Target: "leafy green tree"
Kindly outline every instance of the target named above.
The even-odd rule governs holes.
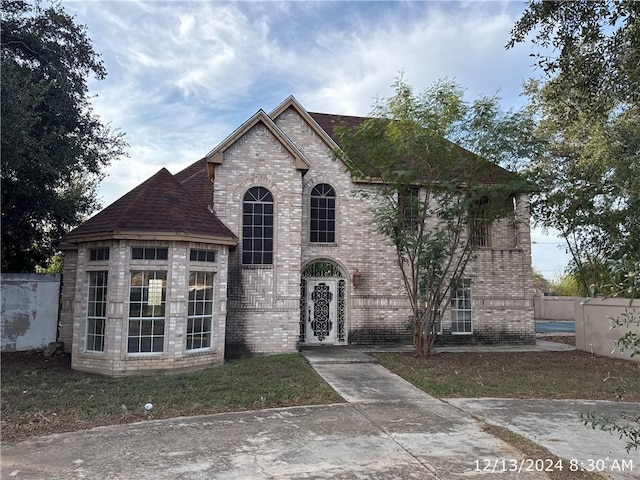
[[[371,200],[374,222],[378,231],[393,244],[412,311],[413,341],[418,356],[428,355],[436,339],[440,319],[447,310],[451,293],[459,287],[466,268],[480,244],[477,231],[497,219],[510,216],[514,219],[513,195],[528,187],[520,176],[497,166],[498,161],[513,164],[522,158],[527,133],[533,121],[521,112],[501,112],[497,98],[481,98],[472,103],[464,102],[462,88],[447,79],[436,83],[419,95],[414,95],[412,88],[400,77],[395,84],[395,94],[390,98],[377,100],[370,119],[358,127],[337,129],[340,137],[340,154],[354,178],[365,180],[371,187],[362,189],[361,194]],[[474,154],[459,145],[472,146]]]
[[[573,259],[571,273],[580,283],[584,292],[637,298],[640,288],[640,93],[640,2],[629,0],[606,0],[548,1],[532,0],[511,33],[510,47],[530,36],[533,43],[542,50],[536,54],[538,65],[547,76],[545,85],[530,83],[528,92],[541,120],[537,135],[548,140],[548,151],[532,164],[531,171],[541,188],[541,194],[533,203],[534,218],[541,224],[559,229],[566,240]],[[592,413],[582,418],[587,423],[617,433],[627,438],[627,450],[640,446],[640,417],[636,415],[615,419]],[[640,335],[630,331],[619,340],[618,347],[640,355]],[[631,308],[614,321],[614,326],[640,324],[637,313]]]
[[[529,165],[533,181],[541,188],[531,204],[535,223],[560,231],[566,242],[572,258],[571,271],[580,282],[583,292],[588,292],[592,285],[602,285],[610,281],[610,272],[604,267],[609,259],[620,259],[624,254],[640,258],[640,118],[640,2],[602,0],[598,1],[532,1],[512,31],[509,46],[522,42],[530,35],[540,50],[536,55],[538,64],[547,75],[544,84],[533,80],[525,89],[541,122],[535,135],[548,141],[546,152]]]
[[[2,271],[33,272],[36,266],[43,266],[55,251],[54,242],[98,207],[96,188],[106,165],[123,154],[126,146],[122,134],[102,124],[92,112],[86,81],[90,73],[103,80],[106,72],[87,35],[85,27],[76,24],[58,2],[45,7],[39,2],[1,0],[2,27],[0,39],[1,47],[1,73],[2,117],[1,127]]]
[[[562,104],[548,94],[554,87],[549,84],[542,87],[535,83],[530,83],[528,91],[540,119],[537,135],[546,140],[546,151],[534,159],[527,167],[532,179],[540,188],[532,200],[532,212],[535,222],[558,231],[566,241],[572,260],[571,271],[581,283],[585,296],[592,285],[602,285],[611,281],[606,266],[608,259],[617,259],[626,254],[640,259],[640,148],[640,108],[629,108],[623,112],[614,112],[607,118],[598,118],[582,112],[572,121],[566,121],[558,111]]]
[[[546,279],[542,273],[535,268],[533,268],[532,273],[532,280],[535,293],[549,293],[551,290],[551,286],[550,282]]]
[[[570,120],[580,113],[587,111],[592,115],[607,116],[612,110],[624,105],[638,105],[640,98],[640,2],[633,0],[557,0],[553,1],[531,0],[521,17],[512,29],[508,48],[529,39],[540,50],[534,54],[538,66],[547,75],[553,94],[560,103],[565,119]]]
[[[572,274],[568,273],[563,273],[550,283],[550,291],[553,295],[582,297],[588,295],[582,288],[580,284]]]

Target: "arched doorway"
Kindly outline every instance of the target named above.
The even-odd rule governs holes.
[[[318,260],[310,263],[303,269],[301,281],[300,312],[300,342],[309,345],[325,345],[342,344],[346,342],[345,329],[345,298],[346,284],[345,275],[337,264],[327,260]]]

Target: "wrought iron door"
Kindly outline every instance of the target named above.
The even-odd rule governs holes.
[[[338,298],[337,289],[337,281],[334,279],[318,279],[308,278],[306,285],[306,344],[334,344],[336,340],[337,314],[337,302]]]

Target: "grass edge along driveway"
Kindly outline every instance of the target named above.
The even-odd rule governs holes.
[[[1,416],[2,442],[13,442],[36,436],[72,431],[106,425],[124,424],[149,419],[157,419],[269,408],[342,402],[342,398],[318,375],[304,358],[297,354],[274,355],[229,361],[222,365],[195,372],[144,376],[134,376],[114,378],[72,371],[68,354],[46,359],[38,352],[2,354]],[[154,405],[151,410],[144,409],[147,403]]]

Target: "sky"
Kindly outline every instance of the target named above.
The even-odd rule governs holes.
[[[510,30],[525,9],[525,2],[493,1],[434,2],[412,1],[369,2],[309,1],[283,2],[257,1],[134,1],[66,0],[62,6],[84,26],[109,75],[103,81],[88,80],[94,113],[106,124],[125,133],[129,156],[111,164],[97,192],[105,207],[164,167],[174,174],[204,156],[259,109],[269,112],[291,94],[309,111],[362,116],[369,114],[376,98],[391,96],[393,82],[402,71],[405,79],[418,93],[440,78],[452,78],[465,88],[469,101],[482,95],[499,95],[503,109],[518,108],[527,101],[521,94],[523,81],[540,75],[529,55],[534,51],[528,42],[506,50]],[[533,265],[548,279],[556,278],[564,269],[568,259],[561,240],[537,228],[532,231]]]

